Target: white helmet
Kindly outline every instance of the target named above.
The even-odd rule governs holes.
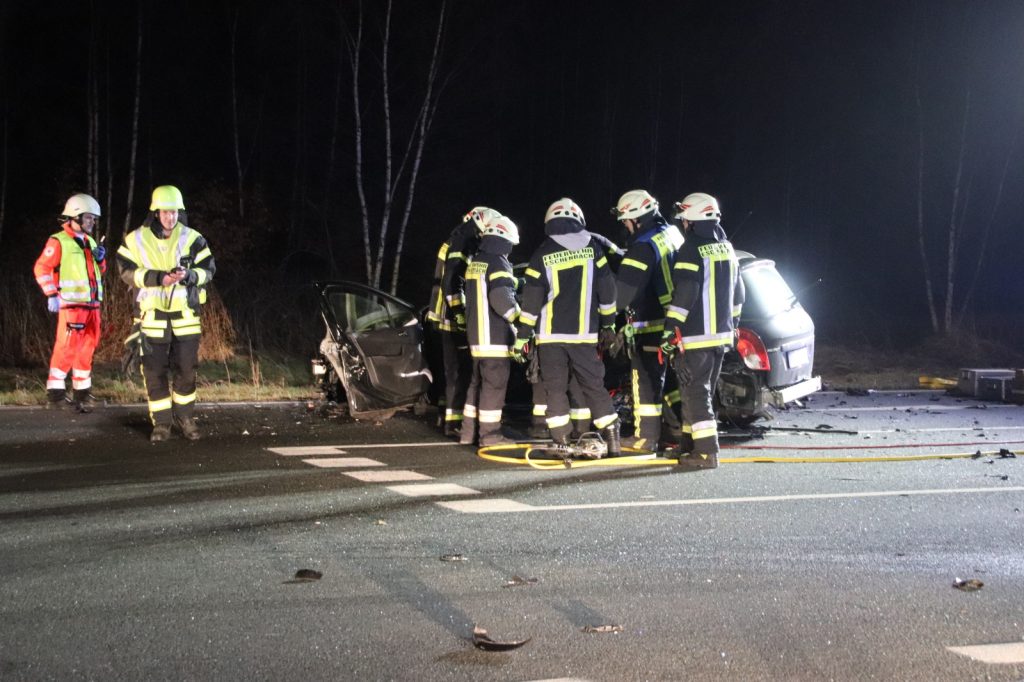
[[[574,201],[566,197],[553,202],[547,210],[544,221],[546,223],[555,218],[569,218],[575,220],[585,226],[586,224],[584,215],[580,207]]]
[[[619,199],[616,206],[612,210],[612,214],[619,220],[635,220],[658,209],[658,201],[645,190],[639,189],[629,191],[623,194]]]
[[[518,228],[514,222],[506,216],[499,216],[489,222],[483,232],[484,236],[490,235],[499,237],[508,241],[515,245],[519,244],[519,233]]]
[[[62,215],[70,218],[77,217],[85,213],[90,213],[98,217],[102,214],[99,203],[90,195],[82,193],[78,193],[71,196],[66,203]]]
[[[501,216],[499,212],[493,209],[483,206],[477,206],[472,209],[463,216],[463,222],[474,221],[479,231],[483,232],[489,222]]]
[[[692,222],[705,220],[720,219],[721,213],[717,200],[709,194],[699,192],[690,194],[674,205],[677,211],[674,217],[684,219]]]

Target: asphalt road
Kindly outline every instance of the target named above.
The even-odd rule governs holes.
[[[713,472],[679,473],[666,466],[542,470],[488,461],[439,437],[428,420],[403,414],[381,424],[330,418],[303,405],[200,406],[204,441],[149,444],[143,407],[107,408],[79,416],[16,408],[0,409],[0,679],[482,680],[922,680],[1024,680],[1024,460],[989,455],[1002,448],[1024,451],[1024,408],[954,399],[926,391],[858,397],[827,393],[767,424],[782,429],[755,440],[728,437],[725,443],[766,449],[726,449],[723,457],[809,457],[813,463],[726,463]],[[481,651],[470,642],[475,624],[497,641],[531,640],[512,651]],[[980,452],[980,458],[858,462],[860,458]],[[982,581],[976,592],[953,588],[956,579]],[[294,581],[302,568],[322,573],[319,580]]]

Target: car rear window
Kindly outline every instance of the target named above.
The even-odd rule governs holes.
[[[793,292],[775,268],[771,261],[757,261],[743,268],[740,272],[744,282],[746,298],[743,307],[743,313],[754,317],[763,318],[771,317],[792,308],[796,299]]]

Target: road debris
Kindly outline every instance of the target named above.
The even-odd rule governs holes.
[[[604,625],[587,625],[582,628],[581,631],[587,633],[619,633],[624,631],[623,626],[616,624],[606,624]]]
[[[539,582],[539,578],[523,578],[515,574],[511,579],[505,581],[502,586],[505,587],[512,587],[535,584]]]
[[[461,554],[444,554],[439,557],[441,561],[446,562],[461,562],[468,561],[467,557]]]
[[[998,453],[999,458],[1003,459],[1010,458],[1016,458],[1016,454],[1008,449],[1001,448]]]
[[[321,572],[311,569],[299,569],[291,580],[285,581],[284,584],[292,584],[313,582],[321,579],[323,574]]]
[[[383,526],[388,525],[387,521],[386,521],[382,519],[378,519],[375,521],[375,525]]]
[[[472,639],[474,646],[482,650],[489,651],[506,651],[518,648],[529,642],[533,638],[528,638],[523,640],[509,641],[499,641],[492,639],[484,628],[474,625],[473,635]]]
[[[967,579],[955,578],[955,579],[952,585],[956,589],[967,592],[972,592],[980,590],[985,585],[982,581],[975,579]]]

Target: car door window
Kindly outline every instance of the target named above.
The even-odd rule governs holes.
[[[415,321],[415,315],[406,307],[396,302],[375,294],[349,291],[336,291],[329,295],[330,307],[340,327],[350,333],[370,332],[381,329],[401,327]]]

